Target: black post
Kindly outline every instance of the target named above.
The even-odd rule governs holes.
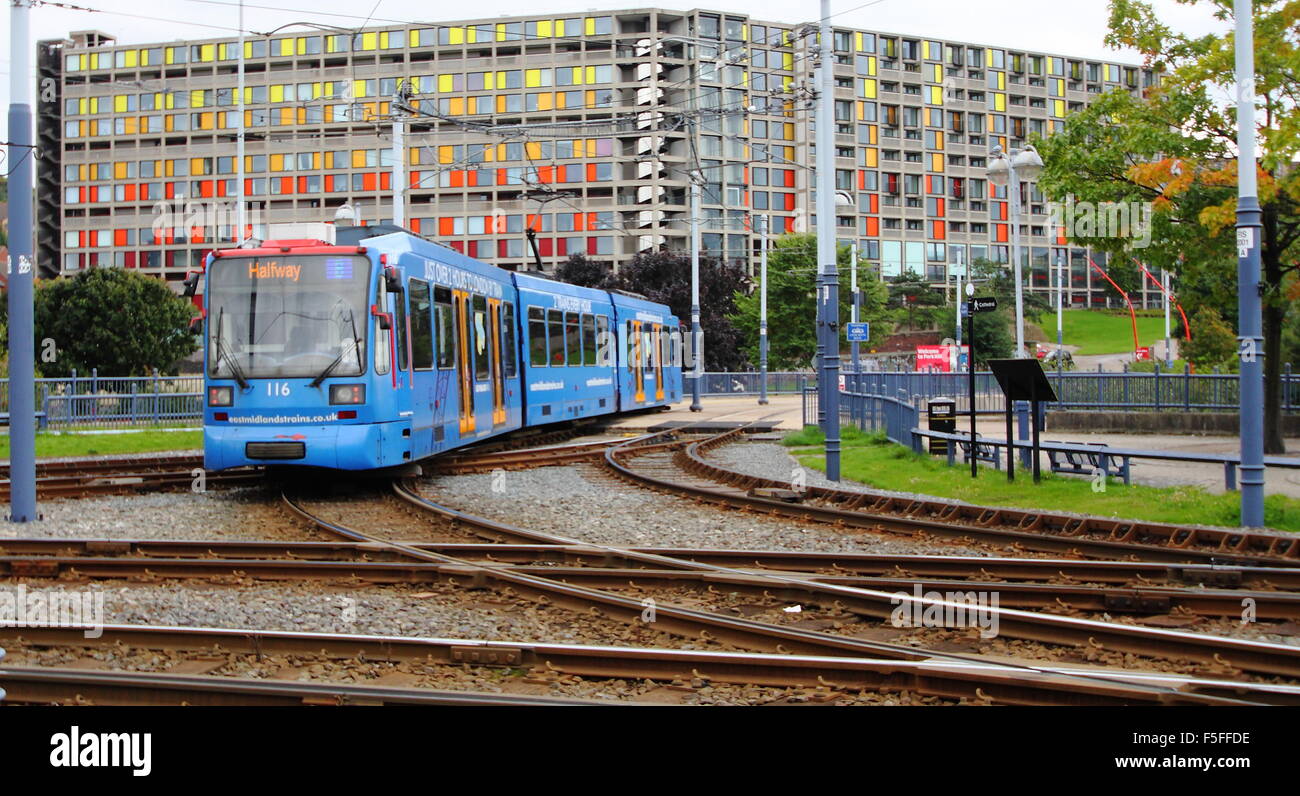
[[[1010,483],[1014,481],[1014,439],[1012,434],[1013,424],[1013,403],[1009,395],[1005,398],[1005,419],[1007,446],[1006,448],[1007,468],[1007,479]]]
[[[974,330],[974,303],[973,298],[967,300],[967,313],[970,325],[969,340],[968,371],[968,394],[969,406],[971,478],[977,478],[976,415],[975,407],[976,397],[975,373]]]
[[[1040,428],[1039,402],[1037,398],[1036,387],[1031,387],[1031,410],[1033,414],[1032,423],[1032,458],[1033,480],[1035,484],[1040,483],[1040,442],[1039,438]]]

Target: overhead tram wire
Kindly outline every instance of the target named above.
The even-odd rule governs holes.
[[[87,7],[53,0],[30,0],[31,7],[49,7],[63,10],[119,16],[174,24],[178,24],[240,33],[240,28],[183,20],[159,17],[152,15],[140,14]],[[260,36],[264,34],[257,31],[244,29],[242,32]]]

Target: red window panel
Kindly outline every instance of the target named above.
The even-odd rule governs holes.
[[[449,244],[452,249],[461,253],[465,253],[464,241],[451,241]]]
[[[540,183],[547,184],[554,182],[554,172],[555,170],[553,166],[544,166],[537,169],[537,178]]]
[[[859,170],[858,175],[858,190],[865,190],[866,186],[866,171]]]
[[[792,217],[786,217],[784,220],[785,233],[790,234],[795,232],[795,219]]]
[[[1008,238],[1008,224],[994,224],[995,236],[995,242],[1007,242]]]
[[[137,184],[128,184],[124,186],[124,201],[135,201],[137,198]]]
[[[465,170],[452,170],[449,175],[449,183],[450,187],[464,187],[465,175]]]
[[[869,212],[874,214],[879,212],[879,194],[869,194]]]
[[[219,197],[227,197],[227,182],[224,180],[218,180],[216,183],[216,192]]]
[[[202,227],[195,227],[191,229],[190,242],[195,243],[202,243],[206,242]]]
[[[89,189],[89,200],[91,203],[95,203],[99,201],[99,186],[91,186]]]
[[[214,196],[214,182],[211,180],[204,180],[199,183],[200,191],[200,196],[203,198],[210,198]]]
[[[380,190],[391,190],[391,181],[392,173],[387,171],[379,173],[379,180]]]
[[[501,168],[497,168],[496,183],[498,185],[506,185],[508,182],[507,169]]]
[[[538,238],[538,247],[541,256],[548,257],[554,255],[554,239],[550,238]]]
[[[87,245],[88,236],[87,231],[83,230],[78,232],[78,248],[86,248],[88,244]]]
[[[592,255],[596,255],[598,252],[598,238],[594,237],[587,237],[587,254]]]
[[[439,236],[450,236],[454,234],[454,218],[450,217],[439,218]]]
[[[127,246],[127,229],[115,229],[113,232],[113,246]]]
[[[996,210],[995,219],[1004,221],[1008,219],[1008,202],[995,202]]]
[[[479,185],[478,179],[480,172],[477,170],[467,170],[466,177],[466,187],[473,187]]]
[[[558,256],[566,256],[568,253],[567,249],[568,239],[564,238],[557,238],[555,241],[555,251]]]
[[[1056,229],[1056,245],[1060,245],[1063,246],[1067,244],[1067,240],[1065,234],[1065,226],[1058,226]]]
[[[294,193],[294,178],[290,177],[281,177],[281,194],[290,195]]]
[[[307,181],[307,177],[301,176],[296,178],[297,182],[297,192],[304,194],[308,192]]]
[[[751,206],[750,191],[746,190],[743,193],[742,205],[747,207]]]
[[[479,241],[475,240],[464,242],[466,244],[463,252],[468,256],[476,258],[479,256],[478,251],[479,245]],[[453,246],[463,243],[460,241],[453,242]],[[459,247],[457,250],[460,251]]]
[[[581,213],[574,213],[573,215],[574,231],[582,231],[586,229],[585,224],[585,215]]]
[[[588,213],[587,216],[585,229],[589,231],[598,229],[598,222],[597,213]]]
[[[931,238],[938,240],[946,240],[946,222],[939,220],[931,221]]]
[[[785,171],[785,187],[795,187],[795,174],[794,170],[790,169]]]
[[[541,231],[541,216],[536,214],[530,214],[526,216],[526,227],[535,231]]]
[[[323,182],[323,190],[328,193],[335,191],[334,183],[335,179],[335,175],[325,175]],[[246,182],[246,194],[251,194],[251,180]]]
[[[866,235],[872,237],[879,237],[879,219],[875,217],[867,217],[866,222]]]
[[[589,182],[597,182],[597,165],[594,163],[586,164],[586,180]]]
[[[785,211],[795,211],[795,194],[791,193],[785,194],[784,207]]]
[[[421,226],[421,219],[416,218],[412,218],[409,222],[409,227],[412,232],[419,234]]]
[[[376,174],[372,172],[363,174],[363,190],[368,191],[373,191],[377,190],[377,183]]]
[[[166,182],[164,186],[165,198],[168,199],[175,199],[175,182]]]
[[[507,242],[508,241],[504,240],[497,241],[498,247],[498,257],[504,258],[508,256]]]
[[[932,175],[926,173],[925,178],[925,191],[927,194],[932,192]]]
[[[125,267],[129,268],[133,268],[137,267],[137,253],[133,251],[127,251],[124,258]]]
[[[941,198],[936,198],[936,202],[937,210],[936,215],[939,217],[945,217],[945,207],[946,199],[939,197]]]

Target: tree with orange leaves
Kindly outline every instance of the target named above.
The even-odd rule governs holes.
[[[1073,243],[1089,245],[1178,273],[1178,295],[1190,312],[1202,306],[1214,307],[1236,325],[1236,122],[1233,36],[1230,27],[1225,34],[1189,37],[1162,23],[1146,0],[1110,0],[1109,47],[1137,49],[1162,78],[1139,98],[1124,91],[1108,91],[1085,109],[1070,116],[1065,128],[1038,144],[1046,166],[1039,185],[1052,201],[1149,202],[1152,208],[1150,245],[1134,250],[1133,240],[1072,237]],[[1300,51],[1295,32],[1300,23],[1300,0],[1255,0],[1256,84],[1248,90],[1256,97],[1259,150],[1258,194],[1263,213],[1262,256],[1266,453],[1285,453],[1280,424],[1283,331],[1294,304],[1283,289],[1294,280],[1300,237],[1300,172],[1293,163],[1300,154]],[[1220,20],[1232,20],[1232,0],[1178,0],[1188,5],[1209,3]]]

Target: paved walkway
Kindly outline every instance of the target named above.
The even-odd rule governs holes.
[[[715,421],[740,422],[762,419],[777,420],[777,429],[798,430],[801,426],[801,400],[799,395],[770,395],[767,407],[758,405],[756,396],[730,396],[704,397],[701,402],[703,411],[696,413],[689,412],[689,399],[674,406],[670,411],[624,417],[618,425],[625,428],[646,428],[669,422],[694,422]],[[1042,436],[1043,440],[1070,442],[1105,442],[1114,447],[1196,453],[1238,453],[1237,438],[1225,436],[1091,434],[1074,431],[1047,431]],[[1140,460],[1132,463],[1133,483],[1164,487],[1187,485],[1200,486],[1213,493],[1224,492],[1224,475],[1222,465]],[[1300,470],[1268,469],[1266,473],[1266,492],[1300,498]],[[978,429],[982,435],[991,439],[1004,440],[1002,419],[988,416],[980,418]],[[1300,439],[1288,439],[1287,444],[1288,456],[1300,456]],[[962,418],[957,425],[959,431],[968,429],[966,421]],[[1043,465],[1048,463],[1044,454]]]

